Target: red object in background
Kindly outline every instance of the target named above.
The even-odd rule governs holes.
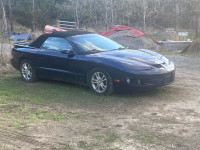
[[[61,29],[61,28],[48,25],[46,25],[44,29],[44,33],[49,33],[47,34],[54,32],[62,31],[66,31],[68,30]]]
[[[145,34],[140,31],[127,26],[115,25],[111,25],[109,29],[110,30],[108,30],[104,32],[99,32],[100,35],[107,36],[112,34],[118,31],[129,30],[138,36],[145,36],[143,35]]]

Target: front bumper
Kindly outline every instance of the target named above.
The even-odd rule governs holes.
[[[172,83],[175,81],[175,70],[172,71],[167,73],[162,74],[150,75],[130,75],[125,78],[119,83],[115,83],[115,86],[116,88],[121,87],[123,89],[143,89],[157,87],[171,84]]]
[[[11,61],[10,62],[13,67],[17,70],[19,70],[19,66],[17,62],[16,64],[16,62],[13,58],[9,60]]]

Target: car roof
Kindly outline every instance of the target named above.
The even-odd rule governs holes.
[[[84,31],[67,31],[63,32],[55,32],[48,34],[44,34],[38,37],[36,40],[32,42],[29,46],[33,47],[40,48],[41,46],[47,38],[52,37],[60,37],[64,38],[72,36],[87,34],[92,34],[92,32]]]

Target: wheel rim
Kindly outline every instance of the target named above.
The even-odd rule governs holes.
[[[92,86],[95,91],[99,93],[102,93],[106,91],[107,87],[107,79],[105,75],[101,72],[95,72],[92,76],[91,80]]]
[[[32,69],[30,65],[31,64],[25,63],[22,65],[22,74],[24,78],[24,79],[29,80],[31,79],[32,75]]]

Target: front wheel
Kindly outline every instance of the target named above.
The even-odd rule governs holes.
[[[30,61],[26,60],[22,60],[21,64],[20,65],[20,72],[23,79],[24,80],[28,82],[32,82],[36,80],[35,71]]]
[[[111,78],[109,74],[109,72],[108,74],[105,70],[98,68],[96,68],[92,70],[89,74],[89,85],[92,91],[93,91],[97,94],[104,95],[108,95],[112,93],[113,91],[113,83]]]

